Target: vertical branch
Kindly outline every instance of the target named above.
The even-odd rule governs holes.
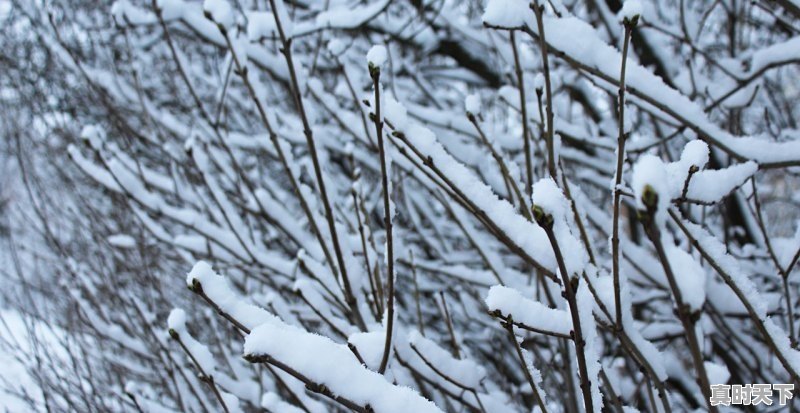
[[[449,312],[447,305],[446,299],[443,291],[439,292],[442,303],[442,306],[445,318],[445,321],[448,329],[455,358],[461,358],[458,342],[454,331],[454,327]]]
[[[621,202],[621,186],[625,153],[625,143],[627,136],[624,125],[625,91],[625,76],[627,56],[632,30],[638,22],[638,15],[630,19],[624,17],[624,38],[620,76],[620,82],[618,94],[618,122],[619,132],[618,136],[617,159],[613,196],[613,215],[611,244],[612,242],[612,268],[616,314],[615,328],[623,329],[621,302],[621,297],[619,252],[619,225]]]
[[[315,176],[319,189],[333,245],[341,275],[344,288],[345,299],[351,310],[356,322],[360,329],[365,330],[366,326],[360,313],[357,302],[352,290],[339,240],[332,209],[323,178],[322,169],[317,151],[312,129],[306,113],[292,55],[291,38],[287,37],[280,19],[281,14],[276,6],[276,0],[269,0],[282,46],[282,50],[288,67],[294,100],[302,121],[304,133],[314,168]]]
[[[513,320],[511,315],[509,314],[507,322],[504,322],[503,325],[508,332],[526,378],[530,386],[537,404],[543,413],[547,413],[548,411],[543,399],[529,369],[520,345],[513,330]]]
[[[701,309],[696,312],[692,312],[691,307],[684,302],[682,293],[678,285],[671,265],[666,254],[661,238],[661,233],[655,218],[659,195],[647,184],[642,195],[642,201],[647,210],[639,211],[640,220],[642,219],[645,232],[652,243],[666,275],[670,289],[676,305],[676,313],[682,325],[698,379],[698,384],[706,402],[710,412],[718,412],[717,407],[710,404],[710,384],[706,370],[700,342],[697,335],[695,326],[701,315]]]
[[[383,136],[383,124],[380,101],[380,67],[370,63],[369,72],[373,81],[375,104],[374,120],[379,151],[381,170],[381,179],[384,209],[384,224],[386,233],[387,275],[387,317],[386,334],[383,353],[378,371],[382,375],[385,371],[388,363],[392,337],[394,318],[394,271],[393,236],[389,180],[386,160],[387,156]]]
[[[421,309],[420,298],[420,293],[417,278],[416,263],[415,265],[413,251],[409,249],[409,255],[410,265],[412,273],[412,277],[414,285],[414,293],[419,333],[424,337],[425,335],[423,325],[422,313]]]
[[[520,103],[520,107],[522,118],[522,130],[525,155],[526,177],[526,193],[529,200],[532,195],[532,188],[533,182],[530,137],[528,126],[528,120],[526,98],[523,72],[516,43],[515,30],[510,30],[510,40],[514,58],[515,68],[515,73],[517,78]]]
[[[542,55],[543,67],[545,82],[545,87],[547,126],[547,132],[545,138],[548,157],[547,158],[547,167],[549,175],[555,180],[557,175],[555,160],[553,115],[553,107],[550,72],[547,46],[543,22],[544,4],[540,5],[538,0],[535,0],[530,6],[535,15],[537,24],[540,50]]]
[[[569,306],[573,325],[573,340],[575,344],[577,358],[581,383],[580,385],[584,401],[585,412],[594,412],[591,391],[591,384],[589,378],[585,350],[585,341],[582,332],[577,301],[576,292],[580,278],[570,278],[564,259],[553,229],[553,216],[547,213],[537,205],[533,205],[533,214],[537,223],[546,233],[554,253],[562,280],[564,290],[564,294]]]

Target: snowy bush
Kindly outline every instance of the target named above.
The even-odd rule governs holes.
[[[2,340],[28,367],[40,391],[17,395],[39,411],[229,412],[532,412],[718,410],[709,401],[711,383],[799,383],[797,260],[800,255],[799,108],[800,10],[794,1],[700,1],[346,0],[118,0],[114,2],[12,0],[0,15],[0,72],[4,152],[14,163],[4,302],[28,318],[30,343]]]

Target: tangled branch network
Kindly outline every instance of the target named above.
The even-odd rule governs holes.
[[[800,247],[800,131],[800,4],[795,0],[591,0],[204,0],[119,0],[108,6],[85,0],[42,1],[10,0],[3,15],[0,90],[5,154],[16,173],[8,233],[3,304],[28,319],[26,340],[2,339],[30,372],[35,390],[23,392],[11,382],[5,386],[31,408],[42,411],[239,412],[647,412],[719,411],[711,390],[715,384],[800,383],[797,321]]]

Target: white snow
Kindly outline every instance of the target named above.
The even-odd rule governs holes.
[[[367,62],[371,65],[380,68],[384,64],[387,59],[388,54],[386,47],[382,45],[373,45],[369,50],[366,56]]]
[[[189,273],[186,280],[188,286],[192,288],[196,282],[200,285],[204,294],[209,297],[212,301],[224,311],[242,324],[247,328],[252,330],[255,327],[264,323],[283,323],[273,315],[261,308],[247,303],[232,290],[227,280],[213,271],[212,267],[204,261],[198,261]]]
[[[730,378],[730,373],[727,367],[723,364],[707,361],[704,364],[709,380],[710,384],[723,384],[727,383]]]
[[[268,392],[263,395],[260,403],[261,407],[272,413],[303,413],[303,410],[282,400],[276,393],[272,392]]]
[[[650,70],[629,59],[626,71],[626,82],[632,91],[647,96],[649,101],[657,104],[689,125],[691,129],[713,144],[746,160],[751,160],[760,163],[800,162],[800,140],[774,142],[763,136],[734,136],[711,121],[700,106],[678,91],[668,86]],[[622,53],[602,40],[597,30],[586,22],[572,16],[560,18],[544,15],[544,29],[549,45],[559,52],[563,52],[578,63],[592,68],[613,79],[618,78]],[[513,23],[521,23],[527,20],[513,14],[510,10],[499,5],[507,3],[517,4],[517,10],[524,1],[500,0],[492,0],[487,8],[497,5],[497,13],[504,12],[513,15],[506,18]],[[527,27],[536,34],[538,28],[528,20]],[[778,50],[790,50],[792,45],[778,47]]]
[[[690,255],[678,247],[670,244],[665,243],[665,251],[677,285],[681,293],[683,301],[693,310],[701,309],[705,300],[706,273],[700,264]]]
[[[384,329],[379,331],[359,332],[351,334],[348,338],[348,342],[355,346],[368,368],[378,370],[383,353],[386,333]]]
[[[598,348],[599,343],[593,311],[595,301],[586,282],[580,282],[576,296],[578,316],[585,344],[584,352],[586,360],[588,377],[591,383],[591,390],[592,406],[595,413],[599,413],[602,409],[603,405],[603,400],[600,390],[600,379],[599,374],[601,369],[600,360],[600,352]]]
[[[504,316],[512,315],[514,322],[545,332],[551,332],[568,336],[573,327],[569,313],[563,310],[552,309],[540,303],[524,297],[518,290],[503,286],[497,285],[491,287],[485,300],[486,304],[490,311],[498,311]]]
[[[335,38],[329,41],[327,46],[329,51],[334,55],[337,56],[341,55],[345,50],[347,46],[342,40]]]
[[[382,114],[384,119],[388,119],[397,130],[403,130],[407,128],[409,121],[408,113],[405,107],[400,103],[390,94],[385,95],[382,104]]]
[[[529,2],[522,0],[489,0],[486,6],[482,19],[484,23],[505,28],[516,28],[523,27],[529,22],[533,22],[534,14],[529,6]]]
[[[687,198],[704,202],[717,202],[737,188],[742,185],[758,171],[758,165],[754,162],[750,161],[742,164],[737,164],[721,170],[704,170],[693,175],[690,181],[687,193]]]
[[[665,165],[661,159],[653,155],[647,154],[641,157],[634,166],[632,178],[632,185],[636,199],[637,207],[642,210],[648,209],[643,201],[643,196],[647,188],[654,192],[658,197],[656,204],[656,219],[658,223],[663,223],[665,216],[664,214],[669,204],[672,192],[670,189],[668,176]]]
[[[441,412],[434,403],[425,399],[410,388],[391,384],[384,376],[362,366],[346,346],[334,342],[328,338],[301,330],[284,324],[267,323],[256,327],[246,338],[244,345],[244,354],[254,356],[268,356],[277,361],[290,366],[296,371],[318,384],[324,384],[332,393],[350,400],[362,406],[371,406],[376,412],[387,413],[403,413],[411,411],[420,413]]]
[[[418,331],[413,331],[408,336],[409,344],[424,357],[426,361],[453,380],[464,386],[476,389],[480,387],[481,383],[486,377],[486,370],[482,367],[469,359],[457,359],[452,356],[450,352],[442,348],[437,344],[431,340],[422,336]]]
[[[564,219],[569,208],[569,205],[562,191],[550,177],[539,179],[533,186],[533,201],[535,205],[541,208],[544,212],[553,216],[554,221],[560,221]]]
[[[204,0],[203,7],[204,11],[208,14],[215,23],[227,28],[231,27],[235,22],[235,17],[234,12],[230,4],[227,0]]]
[[[622,8],[618,14],[618,18],[621,22],[624,19],[630,20],[637,16],[642,16],[642,5],[640,0],[625,0]]]
[[[166,21],[174,20],[182,18],[187,6],[183,0],[156,0],[156,6],[161,12],[162,18]]]
[[[475,115],[481,113],[481,100],[479,94],[469,94],[465,99],[465,108],[467,112]]]
[[[275,19],[280,21],[280,24],[286,38],[290,38],[294,36],[294,23],[290,16],[283,0],[270,0],[270,5],[274,1],[275,10],[273,10],[275,16]]]
[[[256,12],[249,12],[247,15],[248,20],[247,27],[247,36],[250,41],[257,41],[263,38],[278,38],[278,31],[275,23],[275,19],[273,14],[269,12],[258,11]]]
[[[115,234],[108,237],[107,240],[110,244],[116,247],[123,249],[130,249],[136,247],[136,240],[129,235],[125,234]]]

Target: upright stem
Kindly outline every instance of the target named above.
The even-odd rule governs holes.
[[[554,118],[549,64],[546,39],[543,23],[543,19],[544,5],[540,5],[537,0],[531,6],[536,17],[540,50],[542,55],[545,84],[546,107],[547,125],[547,132],[545,138],[548,156],[547,165],[549,174],[555,181],[557,175],[555,159],[553,118]]]
[[[534,206],[534,215],[538,224],[545,230],[553,250],[558,266],[564,288],[564,294],[569,306],[573,325],[573,340],[575,344],[577,358],[581,383],[580,385],[584,401],[585,412],[594,412],[591,391],[591,383],[589,379],[585,351],[585,342],[580,321],[579,313],[575,291],[578,285],[579,278],[574,278],[574,285],[570,278],[566,265],[557,240],[553,230],[553,221],[551,215],[545,215],[544,211],[539,210],[537,206]]]
[[[274,16],[282,46],[282,50],[288,67],[294,100],[302,121],[305,137],[314,168],[315,176],[323,203],[326,217],[344,288],[345,299],[353,314],[356,323],[360,329],[365,330],[366,326],[360,313],[355,296],[353,294],[339,240],[332,208],[327,193],[318,156],[311,126],[304,108],[303,99],[301,94],[293,61],[291,47],[291,39],[287,38],[280,20],[275,0],[269,0]]]
[[[422,336],[425,336],[423,322],[420,300],[420,293],[418,284],[417,280],[417,276],[416,265],[415,266],[413,251],[409,249],[409,256],[410,264],[414,286],[414,292],[416,307],[418,326],[419,331]]]
[[[530,135],[528,129],[528,121],[525,89],[523,73],[516,44],[515,31],[511,29],[510,34],[510,40],[514,58],[515,66],[515,71],[517,78],[520,103],[520,107],[522,118],[523,139],[525,155],[526,175],[526,191],[529,200],[532,195],[532,184],[533,184],[531,152],[530,143]]]
[[[626,17],[624,25],[624,38],[618,97],[618,112],[619,116],[618,121],[619,127],[616,170],[614,187],[613,192],[613,210],[612,233],[611,241],[612,247],[612,268],[616,314],[616,328],[623,329],[621,298],[619,250],[619,224],[621,201],[621,191],[620,187],[622,179],[625,150],[626,135],[624,125],[624,114],[625,102],[624,98],[625,90],[625,73],[627,54],[633,25]]]
[[[513,330],[513,320],[510,314],[507,322],[503,324],[508,332],[521,364],[525,376],[530,386],[536,401],[543,413],[547,413],[548,411],[543,399],[539,392],[539,390],[535,383],[524,356],[520,345]]]
[[[387,244],[387,293],[388,297],[387,310],[387,320],[386,333],[383,353],[378,371],[381,375],[385,372],[388,362],[391,345],[394,317],[394,276],[393,237],[389,181],[388,172],[386,162],[386,154],[383,136],[383,123],[381,115],[380,94],[380,67],[370,65],[369,70],[373,82],[375,101],[375,114],[374,121],[376,129],[377,139],[380,159],[382,188],[384,209],[384,223],[385,227]]]
[[[660,231],[655,222],[653,215],[654,213],[648,212],[647,222],[644,222],[645,232],[652,242],[665,273],[676,305],[676,313],[682,325],[698,379],[698,384],[706,401],[709,411],[714,412],[718,411],[717,407],[710,404],[710,382],[705,367],[700,342],[697,336],[695,327],[700,314],[692,312],[690,306],[683,301],[682,294],[676,280],[662,243]]]

